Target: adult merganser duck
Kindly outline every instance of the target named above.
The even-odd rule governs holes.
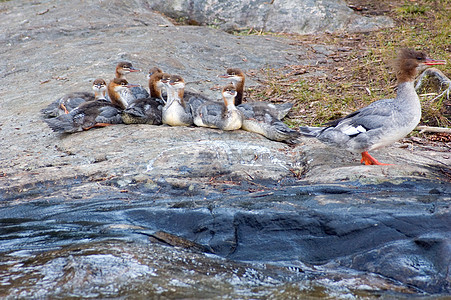
[[[365,165],[384,165],[371,156],[368,152],[391,144],[409,134],[417,125],[421,118],[421,107],[419,99],[414,87],[414,80],[418,70],[424,66],[445,64],[446,62],[442,60],[434,60],[429,58],[422,52],[415,51],[410,49],[401,50],[396,63],[397,71],[397,94],[395,99],[383,99],[372,103],[368,106],[358,110],[343,118],[326,124],[329,127],[300,127],[301,133],[307,136],[311,136],[315,137],[324,143],[336,147],[346,149],[352,152],[359,152],[362,156],[361,163],[365,163]]]
[[[55,118],[45,120],[46,122],[53,131],[67,133],[71,133],[90,129],[94,127],[102,127],[114,124],[122,123],[121,114],[122,108],[118,105],[122,103],[115,100],[119,97],[119,93],[124,89],[128,89],[129,87],[126,80],[117,78],[109,84],[108,88],[110,92],[111,103],[100,96],[94,101],[85,102],[67,114],[61,115]]]
[[[129,105],[122,113],[122,119],[125,124],[143,124],[158,125],[162,124],[162,110],[164,103],[161,97],[161,86],[164,84],[160,81],[163,77],[163,72],[158,69],[153,72],[149,79],[149,87],[151,92],[151,96],[146,98],[136,100]]]
[[[64,96],[60,98],[53,102],[45,108],[41,110],[44,118],[49,118],[56,117],[60,115],[69,113],[73,109],[77,107],[81,104],[87,101],[91,101],[99,97],[105,97],[106,84],[103,79],[97,79],[93,81],[92,89],[94,90],[94,94],[87,92],[75,92]]]
[[[128,91],[125,91],[125,94],[121,96],[129,103],[130,103],[138,99],[146,98],[150,96],[146,89],[141,86],[137,85],[132,86]],[[141,70],[134,68],[130,62],[119,62],[116,67],[115,74],[115,78],[126,79],[126,75],[131,72],[140,72]]]
[[[193,119],[190,106],[185,103],[184,96],[185,80],[179,75],[171,75],[168,83],[167,78],[167,74],[163,74],[163,83],[165,83],[167,90],[168,97],[165,105],[163,108],[163,123],[172,126],[189,126],[193,124]]]
[[[242,129],[260,134],[271,140],[290,143],[291,144],[296,143],[296,139],[301,135],[297,131],[290,128],[280,120],[287,114],[292,107],[292,103],[286,103],[277,105],[265,102],[250,102],[242,103],[244,91],[245,75],[243,71],[237,68],[228,68],[225,75],[220,75],[221,78],[226,78],[231,80],[237,91],[237,98],[241,99],[237,101],[240,103],[237,107],[243,113],[244,117]]]
[[[222,93],[224,104],[211,101],[209,101],[199,106],[193,114],[194,116],[194,124],[201,127],[217,128],[223,130],[236,130],[241,128],[243,120],[243,113],[239,110],[237,108],[234,103],[237,93],[234,86],[231,84],[226,86],[222,89]]]

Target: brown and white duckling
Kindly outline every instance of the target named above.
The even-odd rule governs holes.
[[[237,90],[236,105],[237,107],[243,103],[244,95],[245,77],[245,73],[241,69],[237,68],[228,68],[225,73],[227,74],[219,75],[220,78],[224,78],[230,80]],[[257,107],[260,109],[265,109],[272,115],[280,120],[284,118],[288,113],[293,106],[291,103],[275,104],[269,102],[260,101],[256,102],[247,102],[249,106]]]
[[[109,98],[112,104],[122,109],[122,110],[127,108],[128,107],[128,103],[124,95],[130,94],[130,88],[137,86],[135,85],[129,84],[126,79],[117,78],[113,78],[108,85],[107,90]]]
[[[115,72],[115,78],[126,79],[126,75],[129,73],[134,72],[140,72],[141,70],[134,68],[130,62],[119,62],[116,67]]]
[[[164,88],[165,90],[165,85],[162,80],[165,73],[159,68],[158,67],[154,67],[149,70],[149,72],[147,76],[148,80],[149,90],[150,97],[156,98],[162,100],[160,101],[163,105],[165,102],[163,92]],[[169,82],[170,74],[165,80],[165,81]]]
[[[93,85],[94,94],[95,100],[106,99],[105,97],[107,88],[107,85],[104,79],[99,78],[99,79],[94,80]]]
[[[109,84],[108,88],[110,92],[112,103],[100,96],[95,100],[82,103],[82,104],[68,113],[59,116],[55,118],[45,120],[49,127],[55,132],[68,133],[72,133],[90,129],[94,127],[104,127],[109,125],[122,123],[121,114],[122,110],[121,103],[115,100],[123,89],[129,88],[126,80],[117,78]]]
[[[135,85],[128,90],[129,91],[125,91],[121,98],[126,99],[127,103],[131,103],[136,100],[138,99],[145,98],[149,97],[149,94],[147,90],[143,87],[139,85]],[[141,70],[133,67],[131,63],[129,62],[119,62],[116,67],[115,74],[115,78],[126,79],[126,75],[132,72],[140,72]]]
[[[231,80],[237,91],[237,97],[240,104],[236,107],[242,112],[244,116],[242,127],[243,130],[260,134],[271,140],[293,144],[300,135],[297,131],[292,129],[280,120],[287,114],[292,107],[291,103],[278,104],[278,105],[266,102],[242,102],[244,92],[245,74],[241,69],[235,68],[228,68],[225,75],[220,75],[221,78],[226,78]]]
[[[56,100],[50,104],[45,108],[41,110],[44,118],[49,118],[56,117],[60,115],[69,113],[73,109],[77,107],[81,104],[87,101],[91,101],[100,97],[105,97],[106,86],[106,82],[102,79],[96,79],[93,83],[92,88],[94,92],[94,96],[89,92],[75,92],[64,96]]]
[[[243,114],[235,105],[235,98],[237,94],[234,86],[231,84],[224,87],[222,90],[223,103],[209,101],[198,107],[196,111],[193,112],[194,122],[195,125],[203,127],[217,128],[223,130],[236,130],[241,128],[243,120]]]
[[[244,115],[243,123],[241,128],[244,130],[260,134],[271,140],[281,142],[285,142],[289,144],[296,144],[300,134],[299,132],[289,127],[283,122],[269,113],[265,107],[253,106],[249,105],[249,103],[243,103],[237,107]]]
[[[184,95],[185,82],[183,78],[178,75],[171,75],[168,82],[166,73],[163,77],[163,82],[166,86],[167,92],[168,97],[165,105],[163,108],[163,123],[172,126],[189,126],[193,124],[193,119],[190,106],[185,102]]]

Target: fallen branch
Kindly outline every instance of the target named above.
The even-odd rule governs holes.
[[[422,125],[423,126],[418,126],[414,129],[420,131],[420,133],[428,132],[437,133],[446,133],[451,134],[451,128],[439,127],[424,126]]]
[[[425,84],[425,82],[428,77],[432,77],[436,79],[438,83],[436,86],[438,92],[442,91],[439,95],[434,98],[433,101],[440,98],[446,94],[446,98],[450,100],[451,86],[451,80],[439,70],[435,68],[431,68],[427,69],[419,76],[417,80],[417,85],[416,83],[415,88],[418,92]],[[441,87],[445,87],[444,91]]]

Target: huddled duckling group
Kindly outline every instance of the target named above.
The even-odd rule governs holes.
[[[70,94],[58,99],[42,110],[46,122],[55,132],[71,133],[120,123],[129,124],[142,124],[178,126],[194,126],[231,130],[243,129],[261,134],[272,140],[293,143],[300,136],[299,132],[290,128],[279,119],[286,115],[293,105],[286,103],[278,106],[267,102],[260,102],[242,103],[244,89],[245,75],[242,70],[234,68],[228,69],[226,74],[219,77],[230,79],[231,83],[223,87],[222,92],[223,102],[214,101],[200,94],[191,92],[185,90],[185,82],[182,76],[165,73],[158,67],[151,68],[147,76],[148,80],[149,91],[137,85],[129,84],[125,78],[127,73],[140,71],[127,62],[120,62],[116,68],[115,78],[107,85],[103,79],[96,79],[93,84],[94,96],[90,93],[80,92]]]
[[[331,146],[363,154],[361,162],[370,165],[381,165],[368,152],[388,145],[406,136],[418,125],[421,117],[421,108],[419,99],[414,87],[414,80],[418,70],[426,66],[445,64],[444,60],[434,60],[427,57],[424,53],[409,49],[402,49],[399,54],[396,67],[398,83],[396,98],[379,100],[341,119],[327,123],[325,127],[315,127],[301,126],[298,131],[291,128],[281,121],[292,107],[291,102],[278,105],[266,102],[243,102],[245,75],[240,69],[230,67],[225,75],[219,76],[232,81],[221,89],[223,102],[214,101],[198,93],[185,91],[185,81],[181,76],[168,74],[156,67],[150,69],[148,76],[149,92],[140,86],[128,83],[125,77],[128,73],[138,71],[128,61],[117,64],[115,78],[107,84],[103,79],[96,79],[93,83],[94,94],[81,92],[70,94],[58,99],[42,110],[45,121],[56,132],[71,133],[120,123],[180,126],[195,126],[215,128],[223,130],[233,130],[242,129],[260,134],[271,140],[291,143],[295,143],[300,135],[315,137],[322,142]]]

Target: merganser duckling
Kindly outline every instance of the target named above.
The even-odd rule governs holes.
[[[136,100],[129,105],[122,113],[122,119],[125,124],[143,124],[158,125],[162,124],[162,110],[164,103],[161,97],[161,87],[163,84],[161,81],[163,77],[163,72],[160,70],[156,70],[152,74],[149,79],[149,85],[151,93],[151,96],[146,98]]]
[[[221,78],[226,78],[231,80],[237,91],[237,98],[241,98],[240,103],[237,107],[244,115],[242,129],[250,132],[254,132],[262,135],[271,140],[292,144],[296,143],[296,139],[301,135],[297,131],[292,129],[280,120],[287,114],[292,107],[292,103],[285,103],[277,105],[265,102],[251,102],[241,103],[244,92],[245,74],[241,69],[235,68],[228,68],[225,75],[220,75]]]
[[[94,94],[87,92],[75,92],[64,96],[60,98],[53,102],[45,108],[41,110],[44,118],[49,118],[56,117],[60,115],[69,113],[73,109],[77,107],[81,104],[87,101],[91,101],[100,97],[105,97],[106,83],[103,79],[97,79],[93,81],[92,89],[94,90]]]
[[[106,101],[103,96],[98,96],[97,100],[85,102],[67,114],[61,115],[55,118],[45,120],[51,129],[56,132],[71,133],[90,129],[94,127],[104,127],[109,125],[122,123],[121,114],[122,108],[119,106],[120,102],[115,101],[121,91],[121,90],[129,88],[126,80],[117,78],[111,82],[108,87],[112,101],[112,102]]]
[[[221,78],[225,78],[231,80],[232,83],[235,87],[237,94],[235,98],[235,105],[237,106],[241,104],[243,99],[245,80],[245,75],[243,71],[241,69],[237,68],[229,68],[226,70],[226,74],[220,75],[218,76]]]
[[[122,109],[126,109],[128,107],[128,103],[125,98],[124,95],[130,94],[130,88],[135,87],[137,86],[135,85],[129,84],[126,79],[117,78],[113,78],[108,85],[107,90],[111,103],[116,106]]]
[[[246,131],[253,132],[260,134],[271,140],[281,142],[285,142],[289,144],[296,144],[300,134],[299,132],[289,127],[283,122],[274,116],[267,110],[265,106],[253,106],[248,103],[243,103],[237,107],[244,115],[243,123],[241,128]]]
[[[132,87],[127,91],[122,96],[129,104],[138,99],[146,98],[150,96],[146,89],[141,86],[137,85],[135,85]],[[126,75],[131,72],[139,72],[142,70],[134,68],[130,62],[119,62],[116,67],[115,74],[115,78],[126,79]]]
[[[104,79],[99,78],[99,79],[94,80],[93,85],[94,94],[95,100],[106,99],[105,97],[107,88],[107,85]]]
[[[149,71],[147,75],[146,76],[147,79],[149,80],[151,76],[155,73],[163,73],[162,69],[161,69],[157,67],[152,67]]]
[[[243,120],[243,114],[235,105],[234,101],[237,94],[235,88],[231,83],[222,89],[222,93],[224,104],[210,101],[203,104],[194,112],[194,124],[201,127],[217,128],[223,130],[236,130],[241,128]]]
[[[163,101],[166,105],[167,101],[167,99],[169,96],[169,90],[173,91],[172,90],[171,87],[169,84],[171,76],[171,75],[167,73],[163,73],[161,79],[160,78],[160,83],[158,86],[160,89],[161,96]],[[166,101],[163,97],[163,91],[165,92],[166,96]],[[158,91],[154,91],[157,93],[158,93]]]
[[[243,103],[244,90],[245,82],[245,73],[241,69],[237,68],[230,68],[226,70],[226,74],[220,75],[218,76],[221,78],[229,79],[235,87],[237,92],[237,96],[235,102],[237,107]],[[289,103],[277,104],[268,103],[268,102],[259,101],[257,102],[247,102],[249,106],[259,107],[259,109],[265,109],[272,115],[280,120],[284,118],[292,108],[293,104]]]
[[[420,121],[421,117],[421,105],[417,94],[414,87],[414,82],[418,69],[431,65],[439,65],[447,63],[442,60],[434,60],[429,58],[422,52],[415,51],[410,49],[401,50],[396,63],[397,71],[397,94],[395,99],[383,99],[372,103],[368,106],[358,110],[341,119],[327,123],[328,127],[300,127],[301,133],[307,136],[315,137],[323,143],[339,148],[343,148],[352,152],[359,152],[362,156],[361,163],[365,163],[365,165],[386,165],[379,162],[368,153],[368,151],[384,147],[393,143],[409,134],[417,125]]]
[[[190,106],[185,103],[184,96],[185,80],[179,75],[171,75],[168,83],[167,78],[168,74],[163,74],[163,82],[167,88],[167,101],[163,109],[163,123],[172,126],[189,126],[193,124],[193,118]]]
[[[141,70],[134,68],[130,62],[119,62],[116,67],[115,74],[115,78],[126,79],[126,74],[130,73],[131,72],[140,72]]]
[[[157,67],[152,67],[149,71],[148,75],[147,75],[149,87],[149,91],[150,97],[152,97],[160,99],[162,104],[166,103],[165,102],[164,100],[162,91],[165,86],[165,85],[162,80],[163,80],[163,75],[165,74],[161,69]],[[171,75],[167,74],[168,75],[165,80],[165,81],[169,82],[170,76]]]

